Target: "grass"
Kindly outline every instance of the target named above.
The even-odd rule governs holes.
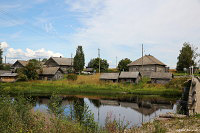
[[[75,81],[70,81],[66,79],[64,79],[56,81],[30,81],[26,82],[4,83],[0,83],[0,89],[5,92],[12,94],[24,93],[27,94],[39,94],[46,95],[51,94],[54,92],[56,92],[60,94],[69,95],[86,95],[105,96],[126,95],[130,94],[141,95],[153,95],[175,97],[180,97],[182,92],[182,86],[183,82],[187,80],[187,78],[181,78],[175,79],[170,83],[166,85],[156,84],[148,84],[148,79],[143,79],[139,84],[117,83],[105,82],[99,81],[99,74],[95,74],[97,75],[79,75],[77,80]]]

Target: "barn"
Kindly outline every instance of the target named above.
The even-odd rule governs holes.
[[[165,84],[169,82],[173,77],[173,74],[172,73],[158,72],[152,72],[150,76],[151,80],[151,83]]]
[[[16,73],[3,73],[5,74],[1,74],[0,77],[0,81],[3,82],[16,82],[17,80],[17,78],[18,74]]]
[[[119,82],[125,82],[134,83],[138,83],[141,78],[141,76],[140,72],[121,72],[119,76]]]
[[[100,80],[103,81],[107,81],[118,82],[119,73],[102,73],[100,76]]]
[[[63,78],[63,76],[64,72],[58,67],[45,67],[37,73],[39,73],[39,79],[42,80],[58,80]]]

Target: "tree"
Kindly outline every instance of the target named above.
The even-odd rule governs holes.
[[[187,68],[187,69],[191,66],[196,66],[195,59],[197,58],[198,54],[196,52],[197,48],[192,47],[191,44],[187,43],[184,43],[182,49],[181,48],[180,53],[178,57],[177,58],[178,60],[176,69],[178,70],[176,71],[183,71],[183,68]]]
[[[22,79],[20,80],[35,80],[39,78],[38,72],[41,68],[41,63],[35,59],[33,59],[29,60],[29,63],[23,68],[19,70],[18,71],[19,74]]]
[[[99,58],[94,58],[93,60],[92,58],[88,64],[88,67],[93,68],[97,71],[99,70]],[[106,72],[108,70],[109,64],[108,65],[107,60],[103,59],[100,58],[100,68],[101,72]]]
[[[120,60],[118,66],[117,67],[119,71],[128,71],[128,66],[127,65],[131,63],[131,60],[127,58]]]
[[[49,59],[46,58],[45,57],[42,61],[43,62],[45,62]]]
[[[77,51],[76,49],[76,54],[74,58],[74,65],[73,63],[75,71],[80,73],[84,68],[85,64],[85,59],[83,51],[82,46],[78,46]]]
[[[0,69],[3,69],[3,60],[2,56],[3,54],[3,50],[1,48],[1,43],[0,46]]]

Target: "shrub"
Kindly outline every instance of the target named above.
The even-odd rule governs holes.
[[[73,81],[77,80],[77,75],[75,74],[68,74],[67,77],[68,80],[73,80]]]

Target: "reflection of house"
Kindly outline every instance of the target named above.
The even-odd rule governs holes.
[[[63,76],[64,72],[58,67],[45,67],[40,71],[39,72],[39,79],[48,80],[57,80],[63,78]]]
[[[119,106],[121,104],[117,101],[115,100],[100,100],[101,105],[106,105]]]
[[[52,57],[50,58],[46,61],[44,65],[46,65],[48,67],[60,67],[66,74],[68,69],[69,70],[73,69],[73,58],[69,58],[57,57]]]
[[[119,73],[102,73],[100,77],[100,80],[104,81],[108,81],[117,82],[118,81]]]
[[[172,78],[172,74],[171,73],[159,72],[152,72],[150,76],[152,84],[153,83],[165,84],[168,83]]]
[[[138,59],[137,60],[132,62],[133,63],[128,64],[129,70],[130,71],[136,72],[137,71],[141,72],[143,76],[147,76],[149,77],[152,71],[153,72],[168,72],[169,67],[168,69],[165,64],[160,61],[153,56],[151,55],[145,55],[142,59],[142,57]]]
[[[15,82],[17,79],[18,74],[16,73],[3,73],[5,74],[1,74],[0,77],[0,81],[3,82]]]
[[[119,78],[119,82],[127,82],[134,83],[138,83],[141,78],[141,76],[140,72],[121,72]]]
[[[28,63],[28,61],[21,60],[17,60],[12,66],[12,69],[13,67],[15,71],[17,68],[21,68],[25,67]]]

